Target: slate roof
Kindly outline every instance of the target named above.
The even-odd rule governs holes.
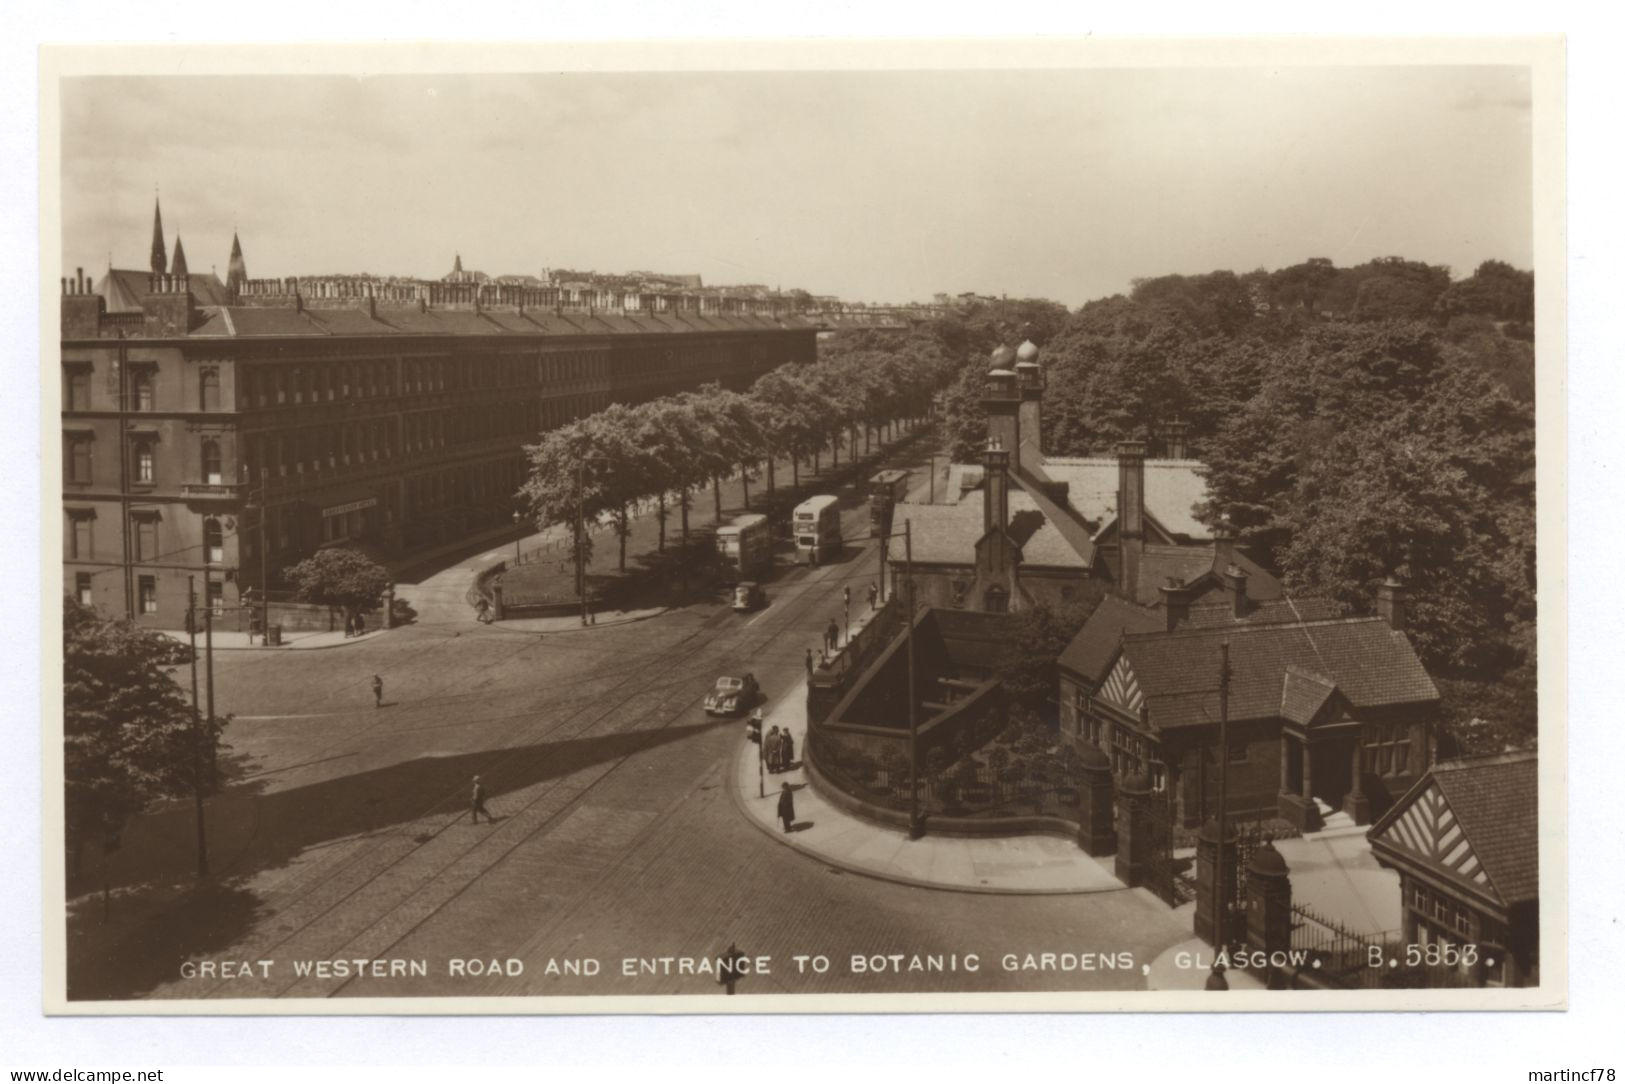
[[[1151,724],[1162,729],[1205,724],[1218,718],[1218,681],[1221,642],[1229,641],[1232,673],[1229,708],[1231,720],[1280,719],[1288,665],[1332,682],[1354,709],[1436,701],[1439,694],[1405,636],[1377,617],[1279,623],[1239,623],[1229,626],[1127,634],[1121,648],[1145,697]]]
[[[1196,540],[1211,539],[1211,528],[1195,519],[1195,508],[1207,499],[1207,484],[1201,472],[1202,464],[1198,460],[1145,459],[1145,511],[1170,532]],[[1069,484],[1068,501],[1095,529],[1096,533],[1117,515],[1118,464],[1116,458],[1084,458],[1047,457],[1041,463],[1049,478]]]
[[[1164,628],[1165,614],[1137,606],[1115,596],[1108,595],[1102,599],[1083,627],[1059,656],[1058,665],[1096,684],[1104,679],[1116,657],[1123,635],[1128,632],[1154,632]]]
[[[1280,716],[1300,725],[1308,725],[1331,698],[1336,690],[1335,682],[1326,677],[1293,664],[1288,664],[1285,669],[1280,706]]]
[[[1539,898],[1537,806],[1538,760],[1534,752],[1437,762],[1429,771],[1445,796],[1473,851],[1505,904],[1510,905]],[[1426,776],[1417,786],[1426,786]]]
[[[373,315],[360,306],[307,305],[302,311],[290,305],[221,305],[202,307],[200,324],[190,332],[190,337],[450,335],[454,336],[576,336],[797,329],[814,330],[815,324],[799,317],[705,316],[694,313],[677,314],[563,313],[510,309],[444,309],[378,304]]]
[[[145,270],[108,269],[94,290],[105,299],[107,313],[142,312],[141,298],[149,292],[151,273]],[[190,291],[199,306],[229,304],[230,296],[225,286],[213,272],[189,274],[188,278]]]
[[[1199,601],[1191,606],[1180,627],[1198,628],[1227,627],[1242,623],[1273,623],[1322,620],[1341,616],[1340,607],[1332,600],[1315,598],[1297,599],[1283,597],[1254,603],[1243,617],[1235,617],[1233,605],[1227,598],[1220,602]],[[1204,599],[1228,592],[1221,585],[1200,596]],[[1250,576],[1248,583],[1248,593],[1251,598],[1253,581]]]
[[[904,520],[911,522],[913,560],[920,563],[970,565],[975,563],[975,546],[985,533],[982,501],[967,499],[954,504],[899,504],[894,515],[894,530],[900,530]],[[1084,569],[1089,563],[1050,516],[1044,515],[1040,505],[1029,492],[1012,486],[1008,500],[1012,538],[1021,547],[1023,567],[1067,568]],[[889,561],[902,561],[902,540],[894,537]],[[1033,514],[1043,517],[1036,530],[1028,530]]]

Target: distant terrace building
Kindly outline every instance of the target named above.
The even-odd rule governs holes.
[[[682,291],[617,295],[608,307],[604,295],[480,282],[457,261],[449,282],[365,278],[250,280],[235,236],[227,282],[185,270],[183,253],[166,263],[161,220],[155,212],[152,264],[148,271],[111,270],[95,287],[81,272],[62,283],[61,318],[64,562],[65,589],[83,602],[156,628],[183,626],[189,575],[217,608],[239,604],[246,589],[262,592],[261,567],[275,588],[281,569],[326,546],[353,545],[391,561],[509,523],[526,467],[522,446],[542,432],[616,402],[639,402],[715,381],[739,389],[779,364],[814,361],[819,323],[788,312],[779,300]]]

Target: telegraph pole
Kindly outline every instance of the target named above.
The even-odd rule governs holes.
[[[261,626],[261,643],[262,647],[269,643],[269,589],[267,570],[268,468],[262,466],[260,470],[260,502],[258,530],[259,536]]]
[[[577,514],[575,526],[576,584],[582,607],[581,622],[583,626],[589,625],[589,606],[586,593],[585,572],[585,561],[583,546],[585,533],[584,520],[584,481],[585,459],[578,462],[577,473]]]
[[[214,606],[210,591],[212,587],[212,574],[205,568],[205,606],[204,610],[205,632],[206,688],[206,704],[207,716],[211,726],[215,717],[215,702],[212,636],[212,619]]]
[[[190,653],[192,720],[192,764],[194,780],[194,794],[197,852],[197,876],[201,879],[208,875],[208,866],[204,806],[202,769],[200,757],[201,749],[201,724],[199,716],[196,638],[196,612],[195,577],[188,576],[189,597],[187,626],[189,635]]]

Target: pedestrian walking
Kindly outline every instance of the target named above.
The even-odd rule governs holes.
[[[375,701],[375,708],[379,708],[382,706],[383,688],[383,682],[380,676],[376,674],[372,677],[371,686]]]
[[[790,784],[786,781],[782,787],[777,809],[778,816],[783,825],[783,832],[791,833],[795,818],[793,796]]]
[[[476,775],[473,778],[473,787],[471,797],[471,813],[473,823],[477,825],[481,814],[485,814],[488,824],[494,820],[485,805],[486,795],[480,776]]]
[[[829,651],[832,653],[837,649],[839,643],[840,631],[837,621],[832,617],[826,629],[825,636]]]
[[[779,758],[782,769],[786,771],[792,770],[794,766],[794,741],[790,730],[787,725],[781,732]]]
[[[777,773],[780,769],[780,729],[776,724],[766,735],[764,747],[769,773]]]
[[[878,592],[877,586],[872,582],[868,587],[867,592],[868,600],[871,610],[875,609],[877,604]]]
[[[354,619],[355,635],[359,637],[365,634],[365,622],[363,614],[357,613]]]
[[[814,667],[813,652],[810,648],[806,650],[806,659],[805,661],[807,674],[810,679]]]

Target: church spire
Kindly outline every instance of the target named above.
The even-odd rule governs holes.
[[[170,274],[176,276],[187,275],[188,271],[185,254],[180,236],[177,234],[175,246],[170,268]]]
[[[151,272],[155,275],[164,275],[166,266],[166,247],[164,242],[160,208],[158,199],[155,195],[155,208],[150,263]]]
[[[228,290],[235,294],[247,279],[246,267],[238,236],[234,230],[228,269],[227,284]]]
[[[453,273],[456,274],[461,274],[463,271],[463,266],[461,265],[460,252],[455,254]]]

